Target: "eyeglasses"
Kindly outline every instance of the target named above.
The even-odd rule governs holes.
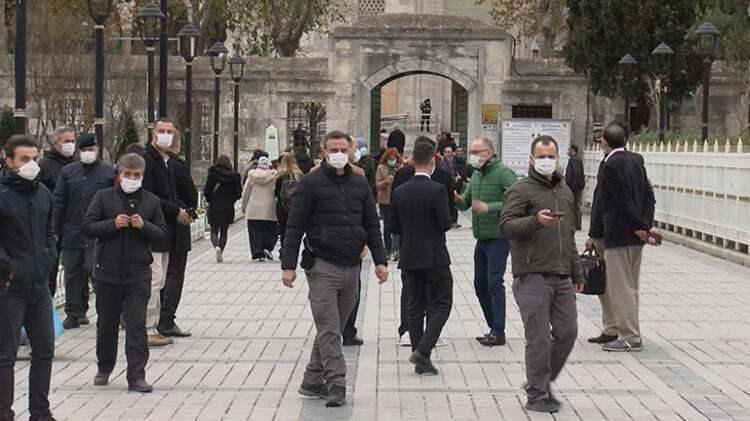
[[[482,149],[480,150],[470,150],[470,154],[475,154],[477,155],[488,151],[488,149]]]

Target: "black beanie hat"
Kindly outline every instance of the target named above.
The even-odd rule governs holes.
[[[84,148],[98,145],[98,141],[95,133],[84,133],[77,139],[76,144],[76,149],[80,150]]]

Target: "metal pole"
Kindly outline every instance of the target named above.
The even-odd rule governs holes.
[[[214,88],[214,128],[213,145],[213,149],[212,154],[213,162],[215,162],[218,157],[219,147],[220,113],[220,75],[215,75]]]
[[[26,103],[26,48],[27,38],[26,34],[27,28],[26,10],[27,2],[24,0],[16,0],[16,22],[15,45],[15,107],[14,111],[15,129],[15,134],[25,134],[27,126]]]
[[[660,84],[660,108],[659,135],[659,141],[663,142],[665,138],[666,123],[667,101],[667,90],[666,83],[664,78],[662,78]]]
[[[193,88],[192,83],[193,83],[192,76],[192,63],[188,62],[186,65],[186,95],[185,118],[185,144],[186,162],[189,169],[191,168],[192,154],[192,140],[191,136],[192,132],[192,92]]]
[[[154,101],[154,92],[153,83],[155,63],[154,57],[155,51],[155,47],[147,47],[147,135],[146,140],[149,144],[151,133],[154,127],[154,111],[155,106]]]
[[[168,102],[167,98],[168,90],[168,50],[167,37],[168,33],[167,22],[167,0],[161,0],[161,10],[164,15],[161,19],[161,29],[159,43],[160,56],[159,69],[159,117],[167,117],[168,113]]]
[[[710,79],[711,65],[711,61],[707,56],[703,61],[704,66],[703,77],[703,98],[702,121],[702,141],[705,142],[708,140],[709,108],[709,89]]]
[[[240,87],[239,82],[234,82],[234,128],[233,151],[233,163],[235,171],[238,171],[239,137],[239,89]]]
[[[96,56],[95,61],[95,131],[98,142],[103,142],[104,130],[104,57],[104,25],[95,25],[95,52]]]
[[[624,96],[624,118],[625,122],[630,122],[630,97],[628,93],[626,92]]]

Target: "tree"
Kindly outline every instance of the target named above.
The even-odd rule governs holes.
[[[559,34],[565,31],[565,19],[567,12],[566,0],[476,0],[477,5],[489,4],[491,17],[495,23],[513,33],[516,38],[534,38],[541,36],[540,56],[545,58],[554,56],[556,42]]]
[[[283,57],[294,57],[300,47],[300,40],[306,34],[313,31],[324,31],[332,24],[337,21],[343,20],[346,7],[344,0],[235,0],[227,3],[227,7],[229,28],[236,34],[241,34],[234,47],[246,55],[269,55],[275,53]]]
[[[117,148],[117,152],[114,156],[115,160],[124,154],[128,146],[139,142],[136,124],[132,113],[126,111],[121,114],[113,148]]]
[[[7,141],[15,132],[15,122],[14,118],[13,111],[10,107],[4,107],[0,112],[0,148],[4,147],[4,146]]]
[[[565,59],[570,67],[588,77],[592,92],[613,98],[623,93],[624,89],[642,104],[658,108],[659,99],[651,52],[663,41],[675,51],[668,81],[668,101],[674,104],[684,99],[700,83],[701,71],[701,57],[695,52],[692,41],[688,39],[690,28],[695,24],[697,0],[640,0],[636,5],[630,0],[613,0],[606,2],[595,0],[568,0],[568,38],[565,48]],[[639,62],[631,78],[635,82],[623,84],[617,62],[626,54],[630,54]]]

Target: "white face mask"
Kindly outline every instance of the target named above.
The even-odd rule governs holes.
[[[80,154],[80,159],[82,163],[87,164],[91,164],[95,162],[98,154],[97,151],[82,151]]]
[[[172,146],[173,138],[173,134],[167,133],[157,133],[157,139],[156,143],[158,147],[164,150],[168,149]]]
[[[75,143],[64,143],[61,147],[61,154],[66,157],[70,157],[74,155],[76,149],[75,147]]]
[[[468,162],[471,166],[476,168],[480,168],[482,164],[480,156],[476,154],[472,154],[469,156],[469,160]]]
[[[354,162],[359,162],[362,156],[362,154],[360,150],[356,150],[355,153],[354,158]]]
[[[131,194],[137,191],[141,188],[142,184],[142,179],[134,180],[126,178],[121,178],[120,182],[120,186],[123,191],[127,194]]]
[[[545,176],[551,176],[555,171],[557,167],[557,160],[550,158],[545,158],[541,159],[534,159],[534,168],[540,175]]]
[[[348,155],[341,152],[336,152],[338,153],[329,154],[328,159],[328,163],[333,167],[337,169],[343,169],[348,163]]]
[[[314,159],[313,161],[315,166],[319,166],[321,164],[322,160],[320,159]]]
[[[18,175],[23,178],[30,181],[34,181],[37,177],[41,169],[35,160],[31,160],[19,168]]]
[[[389,159],[388,161],[387,159],[387,164],[392,167],[396,165],[397,161],[398,160],[393,159]]]

